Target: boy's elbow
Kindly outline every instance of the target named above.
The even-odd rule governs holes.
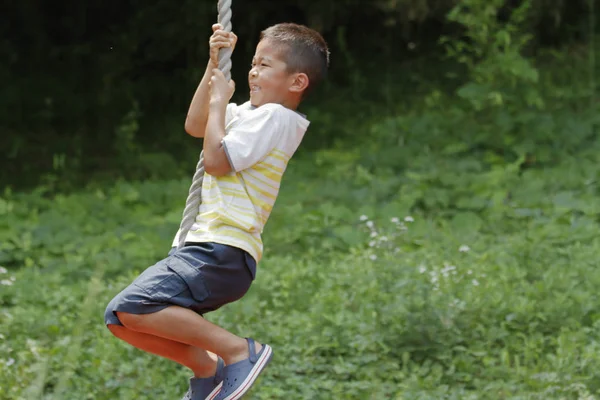
[[[210,175],[217,177],[219,177],[227,174],[227,172],[222,168],[218,168],[209,166],[205,166],[205,172]]]
[[[213,163],[209,162],[207,163],[205,158],[204,167],[207,174],[217,177],[222,176],[229,174],[232,170],[228,162],[223,163],[223,162],[218,163],[214,162]]]
[[[203,138],[205,134],[204,130],[198,128],[198,124],[194,124],[187,118],[185,122],[184,127],[186,133],[193,137],[199,138]]]
[[[202,131],[195,129],[191,129],[186,126],[185,129],[186,133],[191,136],[197,138],[204,138],[204,131]]]

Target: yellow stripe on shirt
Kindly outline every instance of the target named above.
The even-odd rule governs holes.
[[[203,186],[203,196],[199,214],[193,229],[188,235],[187,241],[211,241],[238,247],[248,251],[257,261],[261,259],[263,248],[261,234],[274,206],[279,190],[282,177],[290,157],[279,149],[274,149],[261,161],[252,167],[239,172],[217,177],[206,174]]]

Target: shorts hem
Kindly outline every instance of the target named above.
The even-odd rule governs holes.
[[[172,304],[166,304],[144,305],[142,310],[137,304],[129,304],[130,306],[128,308],[127,304],[123,304],[119,307],[115,307],[110,311],[110,315],[106,317],[105,325],[115,325],[124,326],[121,322],[116,314],[118,312],[122,312],[137,315],[152,314],[163,310]]]

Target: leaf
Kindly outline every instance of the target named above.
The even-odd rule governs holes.
[[[455,236],[470,236],[479,232],[483,224],[482,219],[476,214],[472,212],[462,212],[455,214],[451,221],[450,227]]]

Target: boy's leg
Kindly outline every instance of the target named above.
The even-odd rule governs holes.
[[[148,314],[133,314],[121,312],[116,313],[122,324],[127,328],[137,332],[159,337],[174,342],[199,348],[218,355],[229,365],[249,358],[249,353],[247,341],[210,322],[191,310],[177,306],[171,306],[157,312]],[[256,343],[257,354],[262,348],[262,344]],[[181,351],[185,351],[182,346]]]
[[[119,325],[109,324],[108,329],[117,337],[139,349],[174,361],[192,370],[195,377],[200,378],[211,377],[215,375],[217,364],[217,356],[202,349],[189,345],[144,333],[134,331]]]

